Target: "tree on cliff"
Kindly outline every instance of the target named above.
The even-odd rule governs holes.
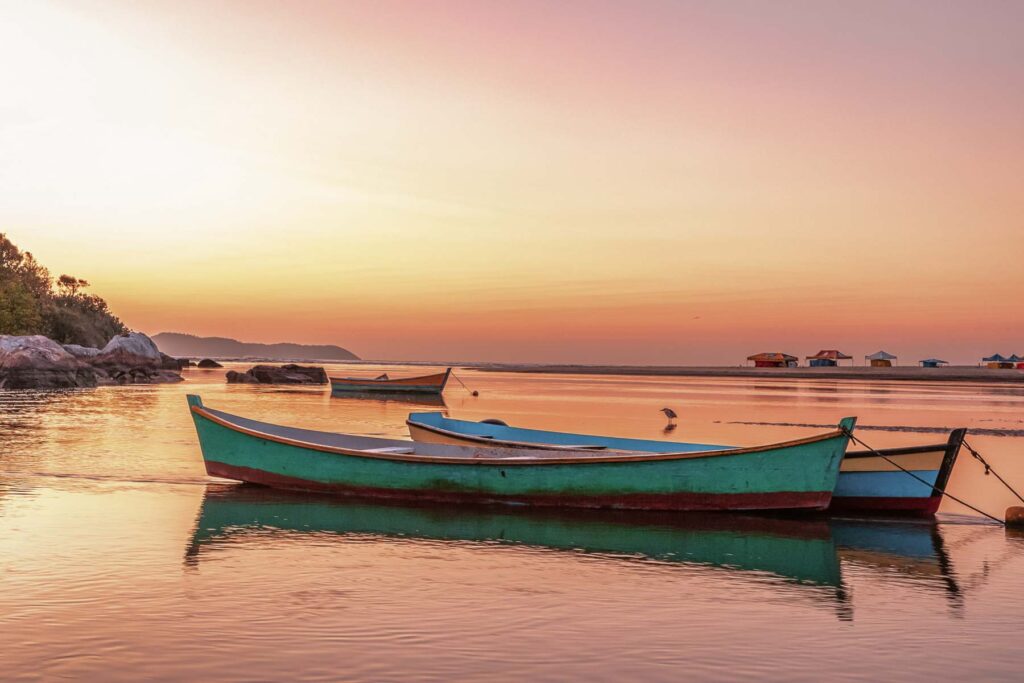
[[[62,344],[79,344],[85,346],[101,347],[114,336],[128,332],[126,326],[110,311],[103,298],[83,292],[89,282],[67,275],[62,275],[54,282],[48,270],[36,261],[31,253],[22,251],[0,232],[0,334],[24,335],[29,334],[42,334]]]

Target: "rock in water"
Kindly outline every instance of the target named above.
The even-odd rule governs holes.
[[[1018,506],[1010,506],[1005,513],[1005,522],[1008,527],[1020,528],[1024,526],[1024,507]]]
[[[258,365],[243,373],[229,371],[226,376],[229,383],[291,384],[328,384],[328,378],[325,370],[321,367],[303,366],[290,364],[282,366]]]
[[[135,332],[114,337],[92,360],[93,366],[104,374],[100,376],[100,384],[143,384],[177,382],[183,379],[177,372],[180,366],[176,359],[161,353],[154,342],[145,334]]]
[[[203,359],[198,362],[197,367],[202,368],[219,368],[223,367],[221,364],[211,359]]]
[[[287,384],[328,384],[327,372],[322,367],[308,366],[301,366],[294,364],[288,364],[280,367],[276,366],[261,365],[255,366],[248,371],[262,383]]]
[[[240,372],[231,370],[226,373],[226,378],[228,383],[237,383],[256,384],[260,381],[255,377],[247,372]]]
[[[177,371],[188,367],[189,363],[188,359],[183,359],[175,358],[161,352],[160,355],[162,360],[161,367],[164,369]]]
[[[94,369],[55,342],[41,335],[25,336],[0,335],[0,389],[54,389],[84,387],[96,387],[98,379]]]

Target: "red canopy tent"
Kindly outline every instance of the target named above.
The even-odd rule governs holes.
[[[798,361],[798,357],[779,352],[764,352],[747,357],[747,361],[753,361],[756,367],[795,367]]]

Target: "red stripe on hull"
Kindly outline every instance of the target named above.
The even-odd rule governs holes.
[[[848,513],[853,512],[869,514],[890,514],[903,516],[926,517],[931,517],[935,515],[941,502],[941,497],[933,496],[920,498],[898,497],[837,497],[832,498],[828,511]]]
[[[495,503],[558,507],[598,508],[677,511],[778,510],[799,509],[826,510],[832,497],[831,491],[815,492],[786,492],[750,494],[711,494],[689,493],[663,494],[635,494],[588,496],[552,494],[509,496],[459,491],[427,490],[403,490],[322,483],[214,461],[206,461],[207,474],[213,476],[288,490],[313,492],[354,497],[399,500],[415,500],[452,503]]]

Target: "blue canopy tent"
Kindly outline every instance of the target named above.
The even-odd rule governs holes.
[[[1012,369],[1014,366],[1014,362],[1011,362],[1008,358],[1004,357],[997,353],[982,359],[982,363],[986,364],[987,368],[1000,369]]]
[[[934,368],[939,367],[942,365],[948,365],[948,362],[944,360],[933,358],[923,360],[919,361],[922,367]]]

